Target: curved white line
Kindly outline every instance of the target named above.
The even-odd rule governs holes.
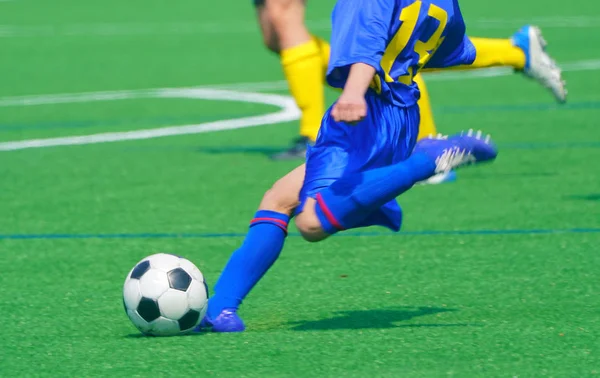
[[[36,99],[26,98],[17,99],[13,98],[12,101],[22,101],[19,105],[34,105],[67,102],[84,102],[118,100],[136,98],[180,98],[245,102],[272,105],[281,108],[278,111],[264,115],[216,121],[198,124],[122,132],[103,133],[90,135],[54,138],[38,139],[0,143],[0,151],[7,151],[56,146],[79,145],[156,138],[170,136],[202,133],[259,126],[297,120],[300,116],[300,112],[291,97],[282,95],[242,92],[205,88],[182,89],[161,89],[146,91],[126,91],[73,94],[61,96],[41,96]]]

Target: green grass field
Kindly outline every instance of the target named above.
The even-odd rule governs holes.
[[[230,254],[240,243],[262,194],[275,180],[298,163],[271,162],[266,155],[284,147],[297,131],[297,121],[275,122],[273,114],[291,115],[279,106],[288,100],[278,60],[262,49],[250,0],[234,4],[202,1],[74,1],[13,0],[0,2],[0,150],[12,142],[113,132],[149,130],[181,125],[232,124],[223,120],[262,116],[275,123],[240,129],[128,141],[0,151],[0,280],[1,289],[0,372],[1,377],[42,376],[221,376],[225,377],[344,376],[430,377],[442,376],[521,377],[581,377],[599,374],[600,294],[600,167],[600,91],[600,5],[589,0],[567,9],[561,2],[528,1],[488,2],[465,0],[461,2],[472,36],[507,37],[528,20],[542,26],[551,52],[564,67],[570,93],[569,104],[558,106],[544,89],[518,75],[499,70],[484,78],[468,73],[427,76],[438,126],[445,133],[479,127],[493,134],[501,150],[496,164],[460,171],[458,182],[439,186],[418,186],[399,199],[406,213],[403,232],[395,235],[378,228],[340,235],[320,244],[306,244],[292,231],[280,260],[240,310],[250,329],[244,334],[206,334],[173,338],[141,338],[122,310],[122,284],[128,271],[142,257],[160,251],[180,254],[194,261],[212,284]],[[327,38],[329,13],[334,1],[309,1],[309,26]],[[216,98],[218,88],[235,91],[230,100],[250,91],[252,100],[224,101]],[[202,87],[204,92],[162,89]]]

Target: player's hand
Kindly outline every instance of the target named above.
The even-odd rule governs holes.
[[[364,95],[348,93],[345,90],[334,105],[331,114],[336,122],[343,122],[353,124],[360,122],[367,116],[367,104]]]

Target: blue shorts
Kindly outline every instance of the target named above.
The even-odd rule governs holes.
[[[307,151],[305,179],[300,194],[300,204],[295,213],[301,212],[307,198],[314,198],[318,192],[329,186],[344,175],[386,166],[408,159],[413,149],[418,135],[420,116],[417,104],[407,108],[397,107],[385,101],[372,92],[368,92],[366,97],[368,108],[367,116],[360,124],[353,126],[335,121],[330,113],[332,108],[328,109],[323,118],[318,138],[314,146],[309,146]],[[359,227],[378,225],[387,227],[395,231],[400,229],[402,217],[401,207],[393,200],[384,205],[365,220]]]

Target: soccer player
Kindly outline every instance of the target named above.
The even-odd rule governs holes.
[[[282,67],[292,95],[302,112],[300,123],[300,137],[295,139],[290,149],[273,155],[274,160],[304,158],[306,146],[316,140],[325,103],[323,82],[329,59],[330,47],[326,41],[310,34],[304,22],[305,8],[305,0],[254,0],[265,46],[280,56]],[[545,43],[538,28],[527,26],[515,33],[511,39],[470,38],[476,50],[476,58],[473,63],[461,69],[473,69],[497,66],[506,66],[511,67],[538,81],[543,85],[551,89],[556,99],[562,103],[567,95],[560,71],[545,52]],[[415,75],[414,79],[420,88],[421,97],[419,101],[421,120],[419,137],[437,134],[427,89],[421,75]]]
[[[421,68],[441,68],[472,63],[475,58],[475,47],[465,35],[465,26],[457,0],[338,0],[332,15],[332,50],[327,76],[328,84],[343,90],[337,102],[325,113],[316,143],[308,149],[305,165],[301,165],[277,182],[271,191],[266,193],[243,244],[231,257],[216,284],[202,325],[218,332],[240,332],[246,327],[236,312],[241,302],[275,261],[282,250],[290,218],[294,213],[296,225],[306,241],[317,242],[346,229],[379,225],[398,231],[401,226],[402,212],[395,198],[410,189],[415,183],[426,179],[437,173],[444,172],[466,165],[494,160],[497,154],[495,147],[479,133],[460,134],[444,138],[426,138],[416,143],[419,125],[418,88],[413,79]]]

